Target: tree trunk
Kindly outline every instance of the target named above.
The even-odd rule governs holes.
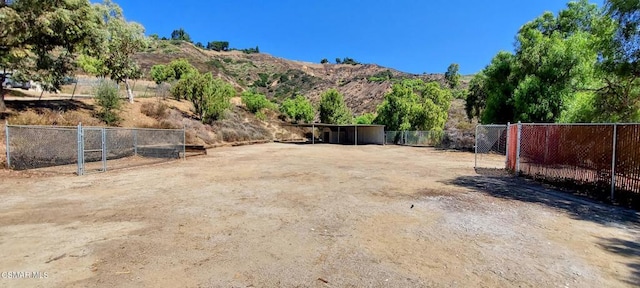
[[[127,80],[125,80],[125,85],[128,98],[130,103],[133,103],[134,101],[134,96],[130,86]]]
[[[4,99],[6,91],[3,86],[2,88],[2,83],[0,83],[0,112],[2,112],[6,111],[6,107]],[[0,77],[0,78],[4,78],[2,77]]]

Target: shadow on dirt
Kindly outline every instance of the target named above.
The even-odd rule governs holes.
[[[92,110],[94,109],[93,105],[89,105],[77,100],[5,100],[7,108],[12,109],[19,112],[27,110],[34,110],[40,112],[46,109],[50,110],[63,112],[83,109],[88,110]]]
[[[628,259],[630,262],[625,263],[630,269],[632,272],[632,276],[628,279],[622,280],[632,286],[640,284],[640,244],[636,241],[632,241],[615,238],[599,238],[599,245],[604,249],[612,253],[620,255]]]
[[[546,206],[569,214],[571,218],[589,221],[605,225],[630,225],[640,229],[638,222],[640,219],[639,215],[636,211],[615,206],[598,203],[590,199],[581,197],[544,187],[538,183],[527,179],[514,177],[509,174],[503,169],[477,169],[478,175],[472,176],[461,176],[446,183],[447,184],[468,188],[494,197],[538,204]]]
[[[599,203],[591,199],[544,187],[539,183],[529,179],[513,177],[503,169],[477,169],[477,175],[471,176],[461,176],[447,183],[466,188],[498,198],[531,203],[546,206],[564,213],[575,219],[594,222],[602,225],[618,227],[640,231],[639,213],[630,209]],[[632,274],[630,278],[621,280],[633,286],[640,282],[640,242],[616,238],[599,238],[599,245],[605,250],[625,257],[627,260],[624,264],[628,266]]]

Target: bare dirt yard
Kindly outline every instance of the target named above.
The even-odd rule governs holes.
[[[267,144],[210,150],[209,155],[163,164],[78,177],[70,175],[28,177],[20,173],[4,173],[0,179],[0,272],[37,271],[47,273],[45,279],[0,279],[0,287],[484,287],[624,287],[640,284],[640,230],[637,213],[573,198],[509,176],[473,171],[474,155],[469,153],[391,146],[362,146]]]

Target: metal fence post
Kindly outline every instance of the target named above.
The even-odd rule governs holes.
[[[83,124],[79,123],[77,129],[77,142],[78,140],[77,149],[78,156],[77,162],[78,160],[77,169],[77,175],[79,176],[83,175],[83,162],[84,162],[83,158],[84,150],[82,130],[82,125]]]
[[[505,156],[506,154],[505,161],[505,168],[508,169],[509,157],[509,150],[510,136],[511,138],[510,131],[510,122],[507,122],[506,129],[506,139]]]
[[[478,151],[478,133],[480,125],[476,125],[475,134],[475,145],[474,143],[475,156],[474,169],[477,169],[477,165]]]
[[[616,162],[617,130],[617,124],[614,123],[613,128],[613,138],[612,155],[611,176],[611,201],[613,201],[615,196],[615,189],[616,179],[615,175],[616,171]]]
[[[137,139],[137,133],[138,135],[137,131],[139,130],[135,129],[133,130],[134,132],[134,156],[137,156],[138,152],[137,154],[137,145],[138,147],[137,142],[138,142]]]
[[[518,124],[517,139],[517,144],[516,163],[516,170],[515,172],[516,176],[519,176],[520,170],[520,164],[521,144],[522,124],[519,120]]]
[[[545,164],[546,166],[549,162],[548,163],[549,151],[549,130],[550,124],[547,124],[543,127],[545,127],[545,152],[543,157],[543,161]]]
[[[101,146],[102,152],[102,156],[103,172],[106,172],[107,170],[107,153],[106,132],[106,128],[102,128],[102,148]]]
[[[183,160],[186,160],[186,126],[187,125],[183,124]]]
[[[11,168],[10,146],[10,132],[9,125],[5,123],[5,127],[6,145],[7,168]]]

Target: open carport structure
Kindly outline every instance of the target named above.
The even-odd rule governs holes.
[[[343,125],[319,123],[313,123],[309,124],[299,124],[295,126],[302,127],[311,128],[315,137],[312,137],[312,143],[316,143],[316,135],[323,143],[338,144],[347,144],[358,145],[371,144],[384,145],[385,143],[384,125],[362,124],[351,124]],[[316,128],[320,131],[320,135],[315,134]]]

